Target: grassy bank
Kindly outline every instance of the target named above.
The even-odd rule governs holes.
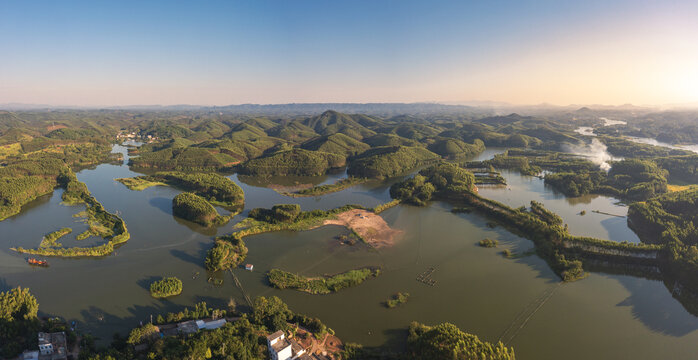
[[[275,287],[281,289],[292,289],[305,292],[312,294],[326,294],[338,291],[344,288],[358,285],[373,276],[374,277],[380,274],[380,269],[364,268],[353,270],[331,276],[326,276],[310,278],[276,269],[273,269],[267,274],[269,282]]]
[[[167,184],[157,181],[151,181],[146,179],[147,177],[140,176],[142,177],[126,178],[118,178],[114,180],[117,181],[125,185],[128,189],[136,191],[141,191],[154,186],[166,186]]]
[[[63,246],[57,242],[60,238],[68,234],[72,233],[72,228],[62,228],[62,229],[52,232],[44,236],[40,244],[39,248],[47,248],[58,247]]]
[[[332,184],[324,185],[319,185],[308,189],[304,189],[294,192],[282,192],[281,194],[286,196],[295,197],[309,197],[322,195],[336,192],[341,191],[359,184],[366,182],[369,179],[352,177],[347,177],[349,178],[342,179]]]

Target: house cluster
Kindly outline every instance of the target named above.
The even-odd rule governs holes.
[[[175,324],[165,325],[159,326],[160,333],[164,336],[175,336],[180,334],[184,334],[186,335],[195,333],[201,330],[214,330],[223,327],[227,323],[226,319],[204,319],[200,320],[191,320],[182,322]]]
[[[135,132],[127,133],[123,132],[119,132],[117,135],[117,139],[134,139],[138,136],[137,135]]]
[[[148,142],[152,142],[158,140],[159,140],[159,138],[155,136],[151,135],[140,135],[135,132],[130,132],[130,133],[121,131],[116,135],[117,139],[122,139],[127,140],[129,139],[134,140],[138,138],[140,138],[143,140],[147,140]]]
[[[48,333],[38,332],[38,344],[39,350],[28,350],[23,353],[20,359],[25,360],[67,360],[67,341],[65,332]]]

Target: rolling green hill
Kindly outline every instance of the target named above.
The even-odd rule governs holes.
[[[250,175],[266,175],[270,176],[283,175],[288,175],[311,176],[325,174],[329,169],[342,167],[346,164],[346,160],[344,156],[330,153],[315,151],[311,151],[300,149],[294,149],[275,153],[247,161],[237,168],[241,174]]]
[[[319,151],[337,154],[347,157],[362,153],[370,148],[370,146],[355,139],[341,133],[329,135],[316,138],[301,145],[302,148],[308,150]]]
[[[361,122],[368,124],[371,123],[366,115],[350,115],[336,112],[329,109],[320,115],[308,118],[303,120],[303,124],[311,128],[317,133],[321,135],[328,135],[336,133],[342,133],[350,137],[357,139],[361,139],[375,134],[375,132],[365,127]]]
[[[485,145],[481,140],[477,139],[471,144],[469,144],[457,139],[445,138],[437,138],[434,142],[428,145],[427,149],[437,154],[447,158],[454,159],[473,156],[485,151]]]
[[[370,149],[351,161],[348,168],[348,174],[355,177],[378,178],[385,178],[399,175],[407,171],[436,160],[441,159],[438,155],[426,149],[420,147],[416,147],[396,146],[398,147],[382,147]]]

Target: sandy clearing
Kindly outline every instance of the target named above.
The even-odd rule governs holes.
[[[325,220],[323,225],[339,225],[344,226],[354,231],[362,237],[367,243],[376,248],[392,246],[403,231],[390,228],[383,218],[376,214],[366,210],[354,209],[338,214],[336,219]]]

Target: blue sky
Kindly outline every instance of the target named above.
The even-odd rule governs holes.
[[[518,103],[659,103],[698,101],[698,45],[698,5],[690,1],[589,1],[579,2],[543,1],[202,1],[194,2],[158,1],[6,1],[0,1],[0,102],[42,103],[59,105],[212,104],[312,102],[446,101],[491,100]]]

